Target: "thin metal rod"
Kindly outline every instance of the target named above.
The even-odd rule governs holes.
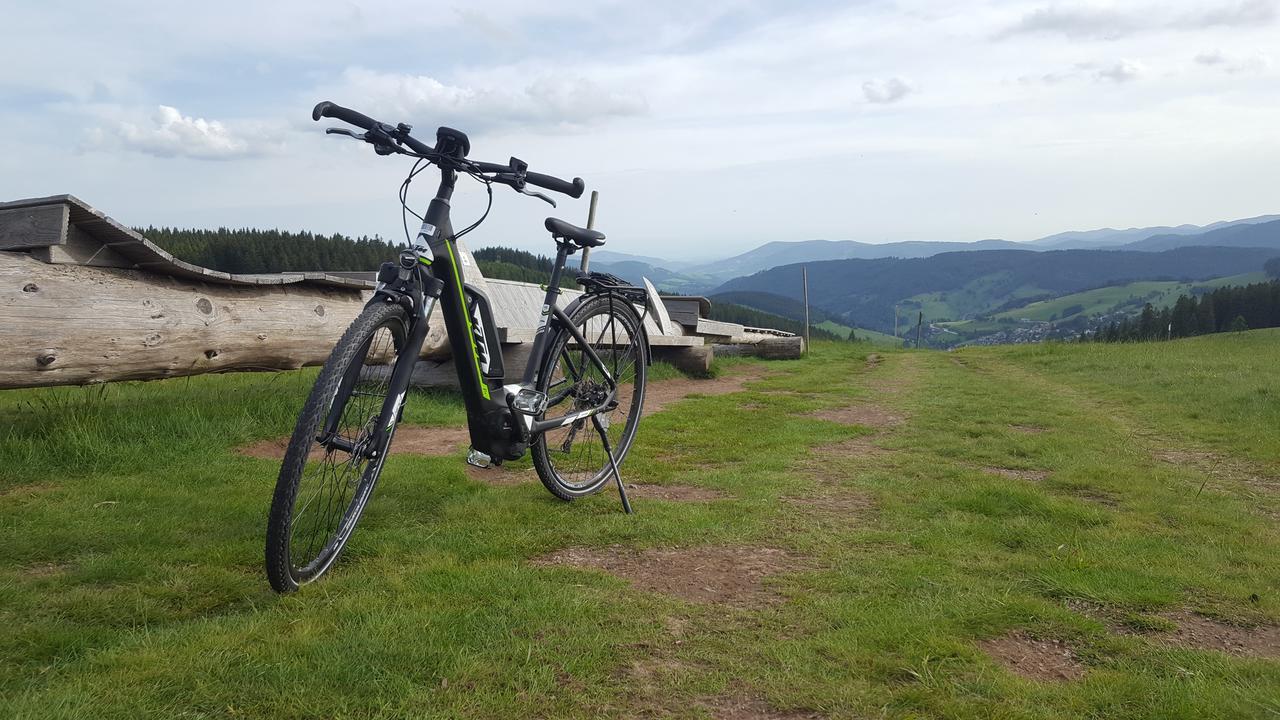
[[[593,415],[591,419],[596,429],[601,436],[604,447],[609,458],[610,463],[617,485],[624,510],[627,515],[633,513],[611,446],[606,430],[603,426],[598,415]]]
[[[810,345],[810,324],[809,305],[807,275],[807,266],[802,266],[803,299],[804,303],[804,351],[807,355]]]
[[[595,229],[597,205],[599,195],[598,191],[592,190],[590,198],[588,219],[586,224],[587,229]],[[584,273],[588,272],[589,268],[590,247],[582,249],[582,255],[580,263],[580,271]]]

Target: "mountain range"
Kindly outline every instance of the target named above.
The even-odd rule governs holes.
[[[1203,226],[1189,225],[1065,232],[1026,242],[991,239],[971,242],[911,241],[877,244],[846,240],[774,241],[731,257],[708,263],[675,262],[611,251],[597,251],[593,256],[593,267],[638,282],[641,276],[649,277],[660,288],[687,293],[710,291],[728,280],[782,265],[845,259],[924,258],[943,253],[997,250],[1023,250],[1038,251],[1080,249],[1157,251],[1196,245],[1218,245],[1232,247],[1265,247],[1280,250],[1280,215],[1265,215],[1246,219],[1218,222]]]
[[[891,331],[896,306],[905,305],[924,313],[930,321],[952,321],[991,313],[1024,303],[1107,286],[1142,280],[1201,280],[1260,271],[1265,261],[1278,254],[1275,249],[1250,247],[1203,247],[1191,246],[1155,252],[1132,250],[993,250],[944,253],[925,258],[848,259],[788,264],[728,281],[709,293],[713,298],[726,293],[761,292],[797,299],[803,297],[802,269],[807,269],[809,303],[840,319],[844,325]]]

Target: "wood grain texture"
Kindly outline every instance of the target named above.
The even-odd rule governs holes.
[[[23,253],[0,252],[0,388],[85,384],[121,380],[163,378],[227,370],[288,369],[322,363],[360,309],[369,294],[354,290],[299,285],[240,287],[189,281],[135,270],[46,264]],[[449,355],[442,324],[428,339],[423,356],[437,357]]]
[[[61,245],[66,242],[68,224],[69,208],[64,205],[54,205],[24,208],[0,209],[0,250],[12,250],[38,248]]]

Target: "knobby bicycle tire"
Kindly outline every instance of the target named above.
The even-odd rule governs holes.
[[[409,317],[400,305],[388,303],[367,306],[345,332],[323,366],[298,419],[281,466],[268,519],[266,543],[266,571],[272,588],[281,593],[291,592],[323,575],[339,557],[364,509],[381,472],[395,428],[394,421],[375,459],[370,459],[360,450],[371,438],[372,429],[388,393],[390,373],[405,343]],[[321,445],[316,437],[334,407],[342,409],[336,433],[357,448],[349,453]],[[323,542],[313,554],[320,532],[324,533]],[[299,537],[299,528],[311,530],[309,536]],[[312,456],[322,453],[318,462]]]
[[[621,298],[599,295],[582,302],[574,311],[570,319],[613,374],[619,385],[619,405],[613,411],[599,414],[610,438],[616,460],[620,465],[635,439],[643,405],[649,351],[642,329],[641,320],[630,303]],[[599,492],[612,477],[612,470],[598,433],[591,420],[587,419],[562,428],[553,428],[535,438],[531,448],[534,466],[544,486],[557,498],[567,501]],[[573,410],[593,407],[591,393],[598,392],[602,379],[566,328],[560,327],[550,343],[540,369],[537,388],[553,400],[569,390],[571,395],[559,404],[548,408],[545,417],[562,416]]]

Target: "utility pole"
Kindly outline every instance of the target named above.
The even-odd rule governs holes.
[[[896,303],[894,306],[894,313],[893,334],[896,339],[898,337],[897,333],[899,322],[899,307]]]
[[[807,355],[810,343],[810,327],[809,304],[807,282],[807,266],[802,266],[802,279],[803,291],[804,313],[804,350]]]
[[[918,319],[916,338],[916,349],[920,349],[921,340],[921,336],[923,316],[922,310],[919,314]]]
[[[597,204],[599,194],[597,190],[592,190],[590,198],[588,219],[586,227],[593,230],[595,228]],[[580,263],[580,271],[584,273],[588,272],[590,247],[582,248],[582,255]]]

